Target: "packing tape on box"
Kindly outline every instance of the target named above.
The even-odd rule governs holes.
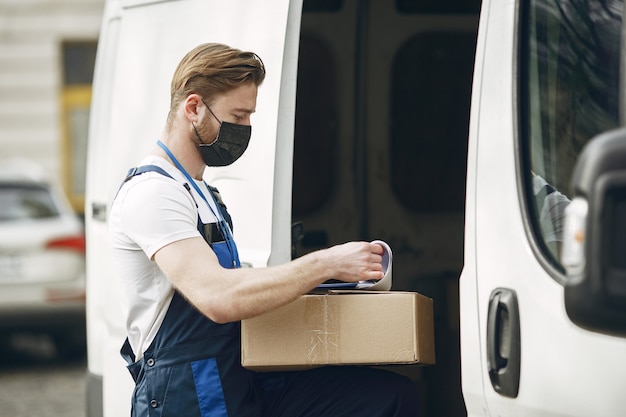
[[[390,291],[392,284],[392,252],[390,246],[385,242],[381,240],[375,240],[370,243],[379,244],[383,249],[382,261],[382,265],[384,276],[383,278],[370,287],[366,288],[369,290],[376,291]]]
[[[313,330],[309,333],[310,340],[306,354],[306,364],[332,363],[337,362],[339,358],[339,322],[339,304],[329,302],[328,298],[322,298],[308,298],[307,297],[302,322],[311,321],[315,323],[319,323],[320,327]]]

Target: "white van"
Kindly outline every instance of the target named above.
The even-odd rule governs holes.
[[[118,352],[126,334],[117,303],[118,284],[111,270],[106,229],[107,212],[122,178],[160,137],[169,106],[169,83],[175,67],[186,52],[202,42],[220,42],[259,53],[269,73],[260,89],[249,149],[240,160],[228,167],[206,169],[206,181],[218,187],[235,221],[234,230],[242,261],[253,267],[281,263],[315,249],[350,240],[384,239],[394,250],[394,290],[415,290],[434,299],[437,365],[393,367],[415,380],[424,416],[617,416],[626,409],[626,339],[624,264],[624,219],[626,134],[617,129],[624,123],[624,37],[622,0],[444,0],[274,0],[270,1],[146,0],[107,0],[97,56],[90,130],[86,206],[87,248],[88,416],[128,416],[132,381]],[[573,213],[564,225],[564,211]]]

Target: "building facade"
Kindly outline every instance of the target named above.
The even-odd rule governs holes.
[[[104,0],[0,0],[0,159],[11,158],[25,158],[37,162],[50,177],[60,181],[76,211],[83,213],[86,145],[91,94],[91,87],[97,42],[104,4]]]

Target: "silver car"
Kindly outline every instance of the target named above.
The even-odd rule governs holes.
[[[83,353],[85,349],[85,239],[83,221],[75,213],[60,188],[28,166],[0,163],[0,335],[5,337],[17,331],[44,333],[51,336],[60,356],[72,356]]]

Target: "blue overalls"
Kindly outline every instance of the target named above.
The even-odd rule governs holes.
[[[146,416],[173,417],[191,416],[206,417],[260,416],[260,397],[254,386],[254,374],[240,366],[240,322],[217,324],[206,317],[188,302],[176,291],[158,333],[141,360],[135,362],[135,356],[127,339],[120,351],[136,384],[132,399],[132,417]],[[238,267],[239,262],[232,236],[223,236],[229,232],[221,233],[226,223],[233,224],[219,196],[214,195],[224,219],[222,224],[204,225],[198,215],[198,230],[215,252],[221,265],[226,268]],[[171,176],[159,167],[148,165],[130,170],[125,182],[136,175],[150,171],[156,171],[171,178]]]

